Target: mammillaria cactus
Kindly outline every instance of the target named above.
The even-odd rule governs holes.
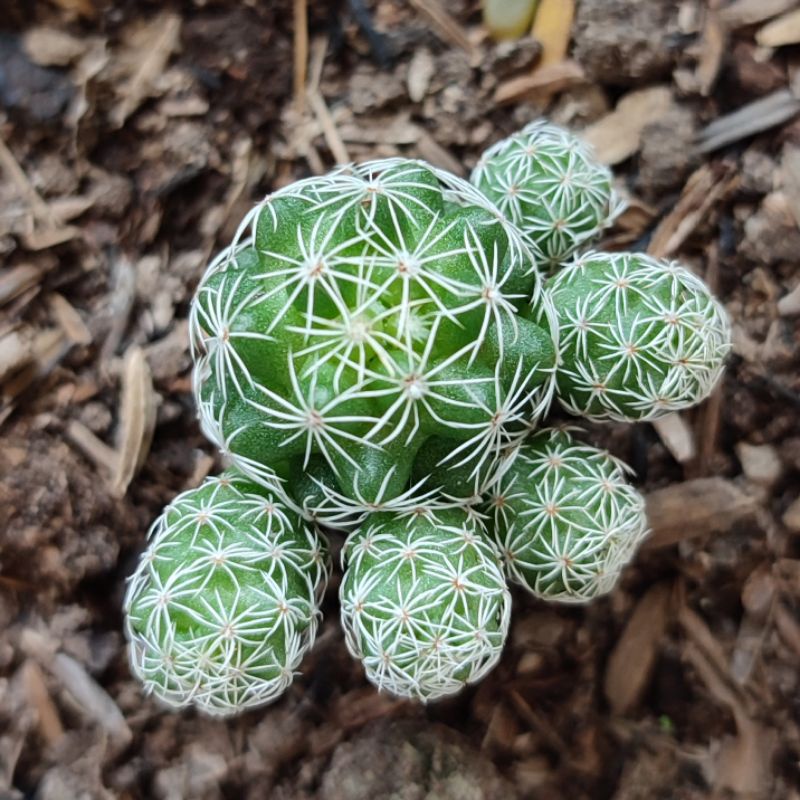
[[[546,410],[555,355],[552,336],[533,322],[534,315],[552,320],[552,312],[541,288],[532,253],[519,233],[480,192],[465,182],[418,161],[393,159],[336,169],[327,176],[300,181],[267,198],[249,217],[250,230],[211,265],[198,291],[191,315],[197,397],[205,432],[244,471],[266,468],[293,486],[302,485],[301,475],[310,474],[337,513],[343,504],[357,510],[403,506],[395,500],[408,491],[416,457],[429,439],[447,442],[450,467],[468,467],[470,495],[479,492],[483,470],[517,434],[521,417],[529,424]],[[309,496],[295,497],[319,519],[323,512]]]
[[[730,345],[730,332],[726,312],[697,276],[675,262],[659,260],[643,254],[625,253],[613,254],[591,253],[579,256],[547,282],[559,319],[561,363],[557,373],[558,393],[563,405],[573,413],[594,419],[636,420],[653,419],[698,403],[709,395],[720,377]]]
[[[340,599],[347,644],[378,688],[422,701],[435,700],[483,677],[499,660],[509,626],[510,598],[502,570],[539,599],[575,603],[609,592],[647,530],[642,498],[625,480],[625,466],[608,454],[575,441],[566,430],[536,430],[555,396],[569,412],[598,420],[647,420],[695,404],[707,396],[721,375],[731,336],[725,312],[699,278],[682,266],[643,255],[582,252],[621,209],[608,173],[572,135],[542,121],[488,150],[469,183],[417,160],[391,159],[341,167],[283,188],[257,205],[243,222],[233,244],[212,261],[196,292],[190,320],[195,396],[204,432],[237,470],[180,496],[160,517],[125,600],[133,670],[150,690],[173,706],[193,704],[207,713],[226,714],[275,699],[285,689],[314,635],[325,574],[320,529],[347,531]],[[552,275],[543,285],[538,268]]]
[[[508,138],[497,143],[484,152],[470,179],[523,232],[543,265],[554,267],[559,265],[582,246],[596,238],[617,216],[623,205],[613,189],[611,172],[594,158],[586,144],[565,130],[546,121],[538,120]]]
[[[567,602],[584,602],[609,591],[647,531],[643,499],[625,479],[623,464],[605,452],[577,442],[565,431],[547,429],[536,433],[507,457],[497,484],[490,494],[490,508],[494,517],[494,534],[511,576],[539,598]]]
[[[461,509],[422,508],[405,514],[380,513],[370,516],[348,539],[342,556],[346,566],[341,591],[342,622],[351,654],[362,660],[369,680],[393,694],[428,701],[452,693],[484,676],[495,664],[501,655],[509,624],[510,598],[494,547],[490,543],[477,516]]]
[[[274,700],[290,684],[301,659],[314,640],[319,615],[318,606],[327,575],[325,549],[321,537],[275,497],[239,477],[225,474],[179,496],[168,506],[152,528],[149,545],[129,583],[125,604],[132,670],[159,699],[172,706],[194,705],[208,714],[225,715]]]

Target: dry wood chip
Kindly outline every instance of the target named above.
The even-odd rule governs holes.
[[[437,35],[445,41],[455,45],[472,54],[473,47],[464,29],[448,12],[439,0],[410,0],[410,4],[426,17],[430,22]]]
[[[606,669],[604,683],[604,692],[614,713],[623,716],[632,711],[641,700],[649,682],[659,649],[671,616],[672,585],[661,582],[649,589],[639,602],[610,655]]]
[[[2,399],[5,407],[0,412],[0,423],[5,420],[13,408],[13,403],[30,387],[37,381],[48,375],[64,357],[71,347],[71,343],[65,341],[63,333],[60,329],[47,329],[34,333],[32,341],[32,357],[29,363],[13,374],[3,385],[3,394]]]
[[[0,381],[22,367],[33,359],[33,347],[34,331],[29,328],[13,329],[0,338]]]
[[[39,194],[5,142],[0,137],[0,167],[8,176],[28,205],[32,217],[30,229],[21,237],[27,249],[36,251],[57,245],[76,237],[79,232],[77,228],[62,225],[54,214],[51,208]]]
[[[431,79],[435,72],[435,63],[431,52],[426,48],[420,48],[415,51],[408,68],[407,81],[409,96],[413,102],[421,102],[427,94]]]
[[[799,658],[800,656],[800,625],[793,612],[788,609],[784,603],[779,601],[776,605],[774,611],[774,620],[776,629],[786,645],[793,649]]]
[[[23,44],[26,52],[33,62],[42,66],[67,66],[85,53],[87,48],[86,40],[77,38],[57,28],[45,26],[30,28],[23,37]]]
[[[319,91],[313,91],[308,93],[308,99],[315,116],[321,127],[327,145],[338,164],[347,164],[351,160],[340,134],[322,95]]]
[[[765,787],[769,786],[769,759],[774,744],[769,731],[755,722],[737,694],[711,662],[701,648],[690,642],[684,648],[684,657],[694,668],[714,699],[729,709],[734,716],[738,735],[725,743],[718,757],[715,785],[718,790],[730,790],[742,797],[759,797]]]
[[[730,171],[728,167],[717,168],[705,163],[689,177],[678,202],[673,209],[659,224],[653,234],[648,249],[648,253],[658,258],[667,258],[677,251],[706,216],[713,205],[717,203],[731,186]]]
[[[531,33],[542,44],[542,51],[538,69],[563,61],[568,52],[575,9],[575,0],[540,0],[537,8]]]
[[[114,475],[118,464],[118,457],[116,451],[107,445],[82,423],[77,420],[71,420],[67,426],[65,433],[68,440],[82,451],[103,473],[104,477],[108,480]]]
[[[44,272],[41,268],[33,264],[22,264],[3,272],[0,276],[0,306],[14,299],[39,282],[43,276]]]
[[[800,532],[800,496],[791,503],[782,516],[782,521],[786,528],[795,533]]]
[[[768,23],[757,32],[755,37],[758,44],[765,47],[779,47],[800,42],[800,8],[786,14]]]
[[[800,147],[788,142],[783,149],[780,164],[780,174],[783,193],[796,224],[800,227]]]
[[[771,18],[797,7],[797,0],[735,0],[720,11],[720,19],[731,30],[765,21]]]
[[[749,681],[763,647],[764,641],[770,630],[769,619],[776,592],[775,582],[768,568],[757,568],[748,577],[743,588],[741,598],[745,612],[740,623],[730,663],[730,673],[738,684],[743,685]]]
[[[89,345],[92,341],[92,335],[79,313],[61,294],[54,292],[48,296],[48,302],[54,317],[68,338],[77,345]]]
[[[754,101],[729,114],[714,120],[698,133],[697,148],[700,153],[707,153],[784,123],[800,112],[800,101],[790,89],[779,89],[763,98]]]
[[[696,449],[693,430],[680,413],[672,413],[656,420],[652,424],[662,441],[678,463],[687,463],[695,457]]]
[[[498,85],[493,98],[495,103],[501,105],[527,99],[544,94],[545,96],[553,94],[585,81],[585,75],[583,69],[575,60],[565,60],[536,70],[532,74],[509,79]]]
[[[584,130],[582,137],[592,145],[598,158],[606,164],[613,165],[621,162],[633,155],[639,150],[643,130],[647,125],[665,114],[674,103],[671,90],[665,86],[655,86],[649,88],[633,91],[621,98],[614,110]]]
[[[120,409],[120,422],[117,466],[112,483],[113,491],[119,496],[124,496],[131,481],[142,465],[148,454],[154,430],[156,417],[156,397],[153,389],[151,373],[143,352],[140,347],[134,346],[128,350],[125,359],[122,380],[122,395]]]
[[[113,260],[111,267],[113,282],[108,312],[111,318],[111,325],[102,347],[100,355],[101,361],[108,361],[115,353],[125,331],[135,298],[136,282],[136,270],[130,260],[125,255]]]
[[[64,731],[58,711],[47,688],[43,672],[37,663],[31,659],[27,659],[22,666],[22,679],[30,703],[36,711],[40,731],[44,740],[50,745],[54,745],[62,738]]]
[[[294,94],[298,109],[302,108],[305,98],[308,62],[308,50],[309,46],[308,27],[307,0],[294,0],[293,6],[294,28],[293,63],[293,78]]]
[[[699,59],[695,74],[699,91],[703,96],[708,96],[716,82],[726,52],[728,39],[725,27],[721,21],[717,9],[710,8],[707,12],[703,33]]]
[[[729,531],[736,522],[752,514],[758,507],[757,499],[744,491],[731,481],[720,477],[694,479],[655,490],[649,493],[646,499],[648,521],[652,532],[643,545],[649,549],[668,546],[686,539]]]
[[[121,127],[129,117],[153,91],[156,80],[160,77],[179,42],[181,23],[180,17],[172,13],[166,12],[153,17],[141,30],[137,31],[136,43],[131,43],[130,54],[134,59],[129,79],[119,86],[118,91],[120,97],[116,105],[109,114],[109,119],[115,127]]]
[[[466,171],[462,163],[451,154],[447,149],[443,147],[426,131],[421,128],[417,128],[417,149],[420,155],[423,159],[436,166],[461,176],[466,176]]]
[[[82,712],[101,726],[108,734],[114,744],[121,750],[132,740],[132,733],[126,722],[122,713],[110,695],[92,678],[78,661],[63,653],[57,653],[51,662],[45,664],[46,668],[57,678],[76,701]]]

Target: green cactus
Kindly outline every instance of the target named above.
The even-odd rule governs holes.
[[[533,321],[534,317],[555,321],[524,239],[474,187],[421,162],[395,159],[338,169],[326,176],[301,181],[271,196],[254,210],[241,230],[250,230],[211,265],[196,294],[191,320],[196,396],[205,433],[247,474],[254,472],[298,486],[315,461],[319,493],[305,491],[300,503],[329,499],[328,506],[307,508],[316,519],[338,518],[346,505],[354,512],[401,506],[411,485],[416,459],[429,440],[445,441],[459,467],[468,467],[467,495],[478,494],[484,470],[517,435],[522,420],[528,425],[546,411],[550,398],[555,352],[551,335]]]
[[[550,268],[556,268],[581,247],[596,239],[604,228],[610,225],[623,208],[623,204],[613,189],[611,171],[596,160],[585,143],[565,130],[544,120],[537,120],[510,137],[495,144],[483,154],[470,179],[523,232],[541,263]]]
[[[730,330],[726,312],[699,278],[676,262],[659,260],[643,254],[621,253],[617,254],[593,253],[582,255],[548,281],[547,289],[557,310],[561,362],[557,371],[558,395],[563,405],[572,413],[598,420],[612,419],[621,421],[653,419],[698,403],[710,394],[723,372],[725,358],[730,348]]]
[[[193,705],[207,714],[223,716],[272,701],[288,687],[302,658],[314,640],[319,615],[318,606],[327,578],[326,548],[321,537],[269,492],[231,474],[207,480],[201,487],[183,493],[168,506],[151,529],[150,543],[128,585],[125,606],[131,668],[147,689],[166,704],[179,707]]]
[[[506,458],[496,485],[491,492],[489,509],[494,519],[494,537],[504,557],[509,575],[536,596],[547,600],[565,602],[584,602],[607,592],[614,586],[621,570],[630,559],[647,532],[643,499],[625,480],[625,465],[605,452],[575,441],[565,430],[545,429],[534,435]]]
[[[393,694],[426,701],[449,695],[484,676],[499,659],[509,626],[510,600],[497,553],[486,536],[478,517],[462,509],[421,507],[404,514],[381,513],[368,517],[360,528],[349,536],[342,556],[346,569],[340,591],[343,627],[351,654],[362,660],[369,681]]]
[[[199,286],[190,313],[195,396],[203,431],[237,470],[180,495],[162,514],[127,592],[125,609],[132,670],[161,701],[224,716],[272,700],[284,691],[314,637],[327,573],[324,542],[316,527],[351,531],[342,553],[341,614],[348,647],[377,687],[424,702],[448,695],[484,676],[498,661],[508,631],[511,601],[502,570],[541,599],[582,603],[610,590],[647,531],[642,498],[625,480],[625,466],[606,453],[575,441],[566,430],[536,430],[555,396],[568,411],[597,420],[647,420],[695,404],[707,396],[721,375],[731,339],[726,313],[698,278],[680,265],[639,254],[579,253],[621,210],[609,173],[572,134],[539,121],[486,152],[469,183],[419,161],[394,159],[347,166],[284,188],[257,205],[242,223],[233,244],[213,260]],[[552,276],[543,286],[536,266],[546,267]]]

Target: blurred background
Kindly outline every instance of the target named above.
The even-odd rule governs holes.
[[[784,0],[487,0],[486,18],[479,0],[127,0],[4,0],[0,17],[0,657],[0,799],[98,798],[448,799],[515,798],[799,798],[800,774],[800,397],[798,316],[800,312],[800,4]],[[652,425],[590,427],[589,438],[630,462],[647,497],[653,535],[613,595],[581,609],[545,606],[516,592],[513,630],[501,664],[482,684],[427,709],[376,694],[344,649],[333,580],[319,639],[288,694],[276,704],[228,722],[165,712],[143,696],[127,670],[120,611],[126,576],[132,571],[148,526],[168,500],[221,467],[199,432],[190,393],[187,304],[209,258],[229,241],[250,205],[271,190],[344,161],[406,154],[466,176],[483,149],[541,114],[582,134],[615,170],[629,206],[602,246],[637,250],[685,261],[723,298],[734,323],[735,346],[723,387],[701,407]]]

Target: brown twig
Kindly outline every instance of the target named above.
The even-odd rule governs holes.
[[[298,110],[302,109],[305,103],[305,96],[307,76],[308,46],[307,0],[294,0],[294,92],[295,100]]]

